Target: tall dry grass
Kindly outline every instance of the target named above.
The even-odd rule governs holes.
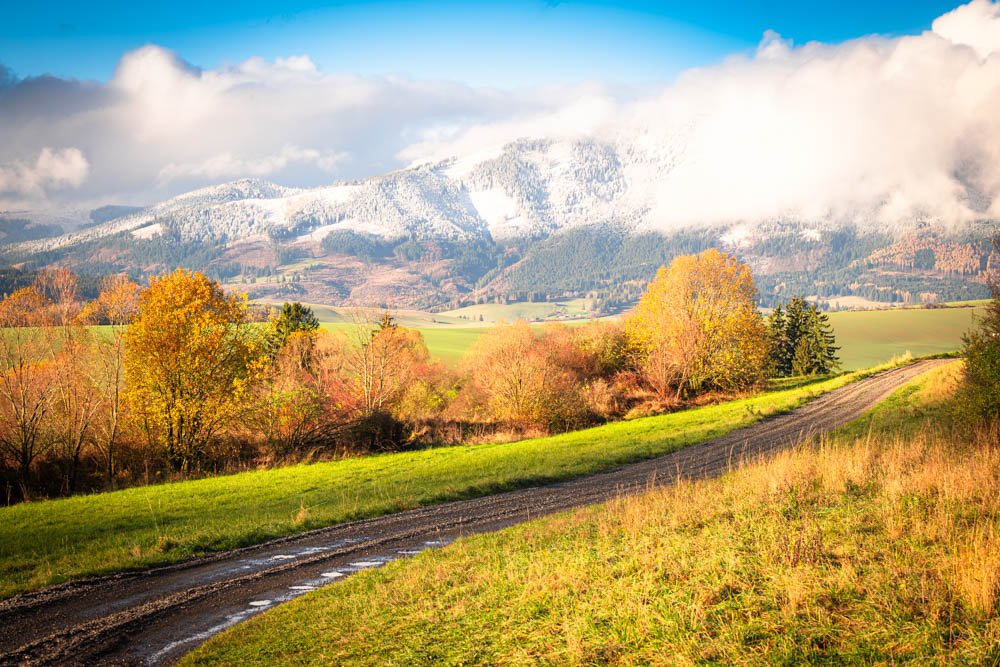
[[[951,420],[947,406],[961,367],[956,363],[922,377],[861,420],[839,432],[762,461],[744,461],[721,479],[692,481],[476,537],[358,576],[275,610],[206,644],[187,664],[461,664],[674,665],[697,664],[1000,664],[1000,432],[997,425],[972,427]]]

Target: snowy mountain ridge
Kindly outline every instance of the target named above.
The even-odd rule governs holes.
[[[127,231],[139,238],[148,238],[169,228],[184,241],[227,243],[262,237],[290,240],[307,236],[318,241],[328,231],[344,229],[392,240],[499,241],[514,238],[538,238],[582,226],[609,226],[631,233],[658,229],[655,212],[657,183],[668,177],[682,156],[669,146],[652,149],[625,143],[585,139],[563,140],[522,140],[506,144],[497,153],[419,165],[353,182],[341,182],[313,189],[284,187],[258,179],[245,179],[192,191],[82,231],[42,240],[23,243],[12,249],[29,253],[68,247]]]

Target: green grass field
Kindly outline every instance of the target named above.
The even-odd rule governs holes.
[[[457,499],[479,496],[536,484],[587,475],[628,462],[655,457],[752,423],[767,415],[794,408],[811,397],[843,385],[863,375],[858,373],[712,406],[603,426],[556,436],[505,443],[447,447],[342,460],[24,504],[0,508],[0,597],[79,577],[169,563],[194,555],[253,543],[314,528]]]
[[[973,328],[974,316],[983,312],[982,308],[902,309],[871,311],[843,311],[828,314],[840,349],[839,354],[845,371],[868,367],[909,351],[915,356],[947,352],[960,349],[962,334]]]
[[[908,351],[917,356],[954,351],[960,348],[962,334],[972,328],[974,314],[982,314],[982,306],[976,308],[898,309],[879,311],[848,311],[829,313],[830,321],[841,349],[839,353],[844,370],[857,370],[885,362]],[[418,327],[432,356],[448,361],[458,360],[487,327]],[[329,324],[333,328],[347,325]]]
[[[828,315],[839,345],[842,368],[849,371],[865,368],[887,361],[908,351],[917,356],[954,351],[960,348],[962,335],[972,327],[974,314],[981,314],[987,301],[961,302],[962,307],[929,309],[903,308],[885,310],[832,312]],[[556,315],[582,318],[566,321],[570,326],[587,322],[583,298],[554,303],[481,304],[442,313],[405,310],[397,311],[398,321],[405,326],[416,328],[421,332],[432,356],[448,362],[455,362],[466,352],[484,331],[500,319],[510,322],[520,318],[533,321],[537,318],[546,319]],[[350,325],[346,309],[309,304],[327,329],[347,329]],[[485,318],[481,324],[477,321],[480,314]]]
[[[942,410],[957,371],[954,364],[922,377],[836,436],[711,481],[694,482],[473,537],[350,578],[273,609],[214,638],[181,661],[186,665],[435,665],[439,664],[568,665],[621,664],[999,664],[1000,644],[1000,500],[994,482],[1000,473],[1000,451],[973,436],[954,437]]]
[[[556,302],[521,302],[509,304],[479,304],[445,312],[440,314],[453,318],[458,318],[475,323],[480,321],[487,325],[495,323],[501,319],[510,322],[520,319],[524,319],[528,321],[561,319],[566,318],[586,318],[590,315],[585,306],[586,299],[573,299]]]

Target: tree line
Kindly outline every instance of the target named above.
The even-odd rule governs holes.
[[[229,294],[204,274],[178,269],[141,287],[122,275],[105,278],[95,299],[81,299],[77,277],[67,270],[47,271],[0,301],[0,478],[8,502],[323,457],[355,455],[434,443],[455,443],[565,431],[606,421],[675,409],[696,398],[739,395],[761,388],[773,374],[822,374],[836,369],[836,348],[824,315],[798,298],[765,319],[758,310],[756,287],[747,265],[715,249],[679,257],[658,271],[634,310],[620,322],[593,321],[583,326],[500,324],[485,332],[456,366],[432,359],[419,332],[400,325],[389,309],[354,308],[350,326],[324,331],[309,307],[288,303],[265,323],[258,322],[245,295]]]

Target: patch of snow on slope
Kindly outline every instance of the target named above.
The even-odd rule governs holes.
[[[503,153],[504,147],[501,143],[451,160],[440,172],[444,177],[456,180],[463,180],[482,162],[498,158]],[[411,165],[410,168],[412,168],[417,165]]]
[[[353,185],[337,185],[330,187],[322,188],[310,194],[309,195],[328,204],[335,205],[346,204],[356,197],[361,189],[361,186]]]
[[[504,228],[512,218],[518,217],[518,209],[516,201],[499,188],[492,188],[487,190],[475,191],[470,191],[469,196],[478,214],[487,224],[492,234],[495,228]]]
[[[138,229],[132,231],[131,234],[134,238],[143,239],[149,239],[156,235],[161,234],[163,230],[163,226],[159,222],[151,225]]]
[[[753,232],[748,225],[738,225],[731,228],[724,234],[720,237],[720,241],[724,244],[735,248],[744,247],[749,247],[753,245]]]
[[[295,242],[320,243],[329,232],[337,228],[343,228],[343,225],[331,224],[323,225],[309,232],[296,237]]]

